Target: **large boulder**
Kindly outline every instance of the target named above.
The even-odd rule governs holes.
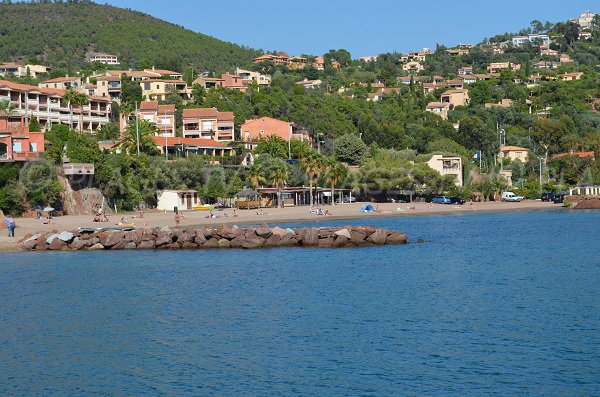
[[[259,226],[261,227],[256,228],[255,233],[260,237],[265,238],[265,239],[269,237],[273,234],[270,228],[266,225]]]
[[[58,233],[56,236],[56,238],[61,240],[67,243],[69,243],[73,240],[74,236],[75,235],[71,232],[67,231],[65,231]]]
[[[138,249],[154,249],[155,247],[155,241],[153,240],[142,240],[137,246]]]
[[[386,244],[406,244],[407,240],[407,234],[405,233],[394,231],[392,231],[387,235],[386,240]]]
[[[376,245],[383,245],[386,243],[387,235],[387,231],[386,231],[382,229],[378,229],[370,235],[367,239],[369,241]]]
[[[105,248],[109,248],[124,240],[124,232],[119,231],[115,231],[117,232],[100,233],[98,237],[99,237],[99,241]]]
[[[319,237],[319,229],[313,228],[308,228],[303,230],[302,234],[297,236],[301,236],[301,241],[303,246],[316,246],[318,245]]]
[[[171,232],[161,231],[156,238],[155,242],[156,246],[157,247],[168,244],[172,243],[172,236]]]

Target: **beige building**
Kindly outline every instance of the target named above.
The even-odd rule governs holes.
[[[103,53],[92,53],[88,58],[89,63],[90,62],[98,62],[109,65],[119,65],[118,57],[115,55]]]
[[[450,103],[432,102],[426,106],[426,111],[430,112],[439,116],[443,119],[446,120],[448,119],[448,113],[450,109]]]
[[[35,78],[37,78],[41,74],[46,74],[52,69],[46,66],[40,65],[36,65],[28,64],[24,65],[13,63],[2,63],[0,66],[0,76],[5,76],[9,74],[13,74],[17,77],[25,77],[29,76]]]
[[[179,95],[184,99],[189,99],[189,95],[186,82],[178,80],[168,80],[151,79],[138,82],[142,88],[142,96],[147,99],[154,100],[166,100],[167,96],[174,93]]]
[[[512,161],[518,159],[523,162],[527,162],[529,149],[527,148],[516,146],[503,146],[500,150],[498,157],[499,157],[499,160],[506,158],[508,158]]]
[[[409,61],[402,66],[403,71],[411,73],[417,73],[423,70],[424,70],[424,66],[419,62],[415,61]]]
[[[218,142],[229,142],[234,141],[234,112],[220,112],[215,108],[194,108],[192,109],[184,109],[182,117],[183,119],[183,136],[187,138],[199,138],[212,139]]]
[[[70,89],[77,90],[81,90],[85,87],[83,87],[81,79],[78,77],[68,76],[60,77],[44,81],[38,84],[40,87],[49,88],[53,88],[66,90]]]
[[[235,74],[241,77],[246,84],[251,84],[249,83],[255,82],[259,85],[270,85],[271,81],[271,76],[266,74],[261,74],[261,73],[248,70],[240,69],[239,66],[236,70]]]
[[[463,169],[462,158],[458,156],[433,155],[431,159],[427,163],[429,167],[439,172],[442,176],[451,175],[455,177],[455,182],[457,186],[462,187],[463,185]]]
[[[68,102],[64,98],[67,90],[61,89],[41,87],[16,83],[0,79],[0,101],[7,100],[14,106],[14,116],[23,116],[27,122],[32,117],[36,117],[44,130],[48,130],[53,124],[59,124],[72,125],[73,129],[85,131],[96,131],[104,125],[108,123],[111,110],[110,100],[106,98],[88,97],[88,104],[82,105],[74,105],[70,108]]]
[[[444,92],[441,96],[441,103],[450,103],[450,109],[451,109],[457,106],[464,106],[468,105],[470,100],[467,89],[452,89]]]

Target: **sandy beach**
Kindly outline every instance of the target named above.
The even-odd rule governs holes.
[[[311,221],[356,219],[391,216],[409,216],[500,211],[555,209],[560,210],[561,206],[537,200],[526,200],[522,202],[491,202],[467,203],[463,205],[452,205],[421,203],[372,203],[373,207],[378,207],[379,212],[361,213],[359,208],[368,203],[339,204],[334,206],[323,206],[323,211],[328,210],[332,214],[328,216],[321,216],[309,212],[309,207],[264,208],[260,210],[263,214],[258,214],[259,210],[237,210],[238,216],[234,218],[232,208],[213,212],[220,218],[208,218],[208,211],[183,211],[184,217],[181,221],[181,226],[209,224],[213,225],[226,224],[251,225],[264,223],[269,224]],[[81,227],[90,227],[94,228],[112,226],[118,224],[123,214],[109,216],[109,223],[94,223],[92,215],[73,215],[56,217],[52,219],[50,224],[45,224],[40,220],[33,218],[16,218],[17,227],[15,231],[15,238],[8,238],[6,229],[0,229],[2,233],[0,237],[0,251],[18,251],[17,242],[28,233],[71,230]],[[154,211],[144,212],[144,218],[138,218],[136,213],[128,214],[129,220],[134,223],[137,228],[145,228],[169,226],[175,226],[175,218],[173,212]]]

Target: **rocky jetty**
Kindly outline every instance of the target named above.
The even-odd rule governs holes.
[[[30,251],[63,250],[109,250],[132,249],[186,249],[253,248],[302,246],[307,247],[343,247],[394,244],[405,244],[408,236],[402,232],[367,226],[358,226],[294,228],[268,227],[267,225],[251,228],[228,227],[223,225],[217,228],[204,226],[192,226],[176,228],[167,227],[124,231],[120,230],[102,231],[89,230],[56,231],[26,235],[18,244],[21,249]]]

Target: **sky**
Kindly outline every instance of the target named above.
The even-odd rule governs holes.
[[[98,2],[140,11],[198,32],[223,40],[265,51],[285,51],[292,55],[308,54],[321,55],[332,49],[343,48],[351,52],[353,58],[395,51],[404,53],[426,47],[434,49],[437,43],[451,47],[461,43],[477,43],[488,37],[507,32],[516,32],[528,26],[532,20],[556,22],[574,18],[584,11],[600,12],[600,0],[507,0],[495,1],[459,0],[449,1],[435,0],[425,1],[403,0],[311,0],[296,1],[274,0],[243,1],[239,0],[218,1],[154,0],[98,0]]]

